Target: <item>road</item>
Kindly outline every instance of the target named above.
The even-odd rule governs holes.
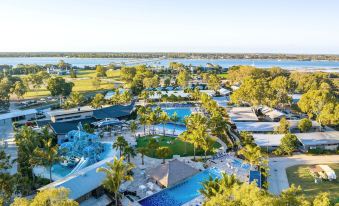
[[[297,165],[310,164],[318,164],[335,163],[339,163],[339,155],[329,155],[313,156],[300,154],[298,155],[294,155],[290,157],[280,157],[270,158],[269,163],[270,171],[270,175],[268,179],[269,183],[269,191],[273,194],[278,195],[280,194],[282,190],[287,189],[289,186],[286,170],[289,167]]]

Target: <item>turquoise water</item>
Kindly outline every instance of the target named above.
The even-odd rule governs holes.
[[[234,159],[233,161],[233,165],[239,168],[242,168],[248,170],[250,169],[250,165],[245,163],[244,164],[242,160]]]
[[[146,198],[139,201],[142,206],[179,206],[192,200],[200,195],[199,191],[202,187],[201,183],[209,179],[210,175],[213,179],[222,177],[220,171],[216,169],[211,168],[201,172],[182,182],[174,186],[161,191]]]
[[[162,110],[166,112],[169,116],[171,116],[176,112],[180,122],[184,122],[185,117],[188,117],[192,112],[192,108],[186,107],[182,107],[184,108],[162,108]]]
[[[285,60],[280,60],[264,59],[260,60],[242,59],[163,59],[165,60],[156,61],[156,63],[147,63],[150,65],[164,66],[168,66],[170,62],[174,61],[183,63],[188,65],[191,64],[195,66],[206,66],[207,63],[217,64],[227,68],[228,67],[236,65],[253,65],[257,67],[265,68],[269,68],[275,66],[287,69],[322,69],[330,71],[338,71],[339,65],[339,61],[307,61]],[[66,62],[79,67],[90,66],[94,66],[98,64],[102,64],[105,65],[111,63],[119,63],[124,62],[128,65],[139,64],[145,60],[141,59],[113,58],[70,58],[48,57],[31,57],[27,58],[21,57],[2,57],[0,60],[0,65],[5,64],[11,65],[24,64],[37,64],[41,65],[50,64],[56,64],[59,60],[63,60]]]

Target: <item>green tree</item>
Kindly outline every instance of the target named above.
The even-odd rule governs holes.
[[[114,159],[113,163],[109,162],[106,163],[108,167],[101,167],[97,169],[97,172],[103,172],[107,175],[103,182],[103,186],[109,191],[115,194],[115,205],[118,205],[119,191],[120,185],[121,185],[123,181],[131,181],[133,180],[133,176],[129,175],[131,171],[135,166],[131,163],[124,163],[124,157],[120,157],[118,160],[115,156]]]
[[[105,102],[104,95],[100,93],[99,93],[95,95],[91,102],[91,106],[96,109],[97,109],[103,106]]]
[[[7,170],[13,167],[12,166],[10,163],[10,156],[6,154],[3,150],[0,150],[0,196],[2,199],[3,204],[0,204],[1,205],[8,202],[14,191],[13,177],[5,170]]]
[[[136,122],[134,121],[133,120],[130,124],[130,128],[131,132],[132,133],[135,138],[137,136],[135,135],[138,128],[138,126]]]
[[[163,165],[165,162],[165,158],[171,155],[172,153],[171,149],[168,147],[159,147],[156,151],[157,156],[163,159],[163,163],[162,161]]]
[[[61,188],[49,188],[41,191],[37,193],[37,195],[32,199],[21,198],[17,197],[11,205],[12,206],[48,206],[46,205],[55,206],[78,206],[79,204],[74,200],[72,200],[68,198],[70,191],[63,187],[59,187]]]
[[[134,67],[122,67],[120,71],[120,75],[122,80],[128,83],[133,81],[134,76],[135,78],[136,72],[136,68]]]
[[[69,70],[70,76],[72,78],[77,78],[76,71],[72,68],[70,68],[70,72]]]
[[[92,86],[97,90],[100,88],[101,82],[100,78],[96,77],[94,77],[91,82]]]
[[[317,121],[324,125],[331,125],[336,126],[334,125],[339,125],[339,105],[338,101],[336,102],[332,102],[325,104],[317,118]]]
[[[118,136],[112,146],[113,146],[114,149],[118,149],[120,153],[120,157],[121,157],[124,150],[128,145],[128,143],[123,136]]]
[[[272,90],[272,94],[271,98],[270,105],[271,106],[275,107],[280,105],[282,107],[286,104],[291,104],[292,99],[290,95],[292,92],[292,84],[290,80],[286,77],[282,76],[279,76],[275,78],[270,82],[270,87]]]
[[[242,155],[248,163],[252,166],[261,164],[265,156],[261,151],[260,147],[251,145],[246,145],[238,151],[238,154]]]
[[[184,70],[180,70],[180,71],[176,79],[177,80],[177,84],[184,88],[187,87],[189,79],[190,79],[190,75],[189,75],[188,71]]]
[[[58,161],[62,160],[58,152],[58,145],[54,145],[51,138],[47,140],[42,140],[42,148],[37,148],[33,151],[34,155],[34,157],[31,161],[35,162],[35,164],[36,164],[47,167],[49,170],[49,174],[50,182],[52,182],[52,168],[53,164],[57,163]]]
[[[123,156],[127,157],[128,162],[130,162],[131,157],[135,157],[136,155],[134,148],[130,146],[126,146],[124,149],[123,154]]]
[[[285,134],[289,132],[290,125],[288,121],[287,122],[286,118],[282,118],[279,122],[279,125],[275,128],[275,132],[279,134]]]
[[[106,77],[106,69],[101,65],[97,65],[96,68],[96,76],[99,77]]]
[[[142,161],[142,165],[144,165],[144,155],[149,151],[148,147],[139,147],[141,148],[137,148],[137,152],[141,154]]]
[[[163,112],[165,111],[161,112],[159,117],[160,121],[160,122],[163,126],[163,134],[165,137],[165,124],[169,122],[170,120],[170,119],[169,115],[165,112]]]
[[[291,187],[285,190],[284,189],[280,195],[280,200],[282,204],[282,205],[301,206],[309,206],[310,204],[302,194],[302,190],[300,186],[296,187],[293,183],[291,186]]]
[[[221,81],[219,77],[218,76],[214,74],[210,74],[209,77],[207,84],[208,82],[208,86],[209,88],[214,90],[215,91],[219,90],[221,85]]]
[[[285,154],[290,155],[297,149],[298,144],[298,140],[296,136],[296,135],[290,133],[286,133],[281,140],[280,144],[275,153],[277,155]]]
[[[154,158],[156,150],[159,148],[159,144],[156,139],[151,138],[149,141],[147,146],[150,151],[152,152],[152,155]]]
[[[67,99],[65,103],[64,107],[69,108],[71,108],[79,106],[85,101],[84,95],[78,92],[72,92],[68,98]]]
[[[330,206],[331,204],[329,197],[329,194],[325,192],[321,192],[323,193],[319,193],[315,198],[313,202],[313,206]]]
[[[13,87],[11,92],[15,94],[19,100],[20,99],[21,99],[26,92],[27,92],[27,88],[26,87],[23,83],[22,81],[16,81]]]
[[[306,118],[299,120],[298,125],[298,127],[301,132],[305,132],[309,131],[312,127],[312,121],[307,118]]]
[[[72,82],[67,82],[61,77],[55,77],[50,79],[49,78],[47,88],[50,92],[52,96],[59,96],[57,95],[64,96],[68,96],[71,92],[74,85]]]
[[[201,147],[204,151],[205,156],[205,160],[207,160],[207,152],[212,151],[213,153],[214,148],[213,146],[216,142],[216,138],[208,137],[210,136],[206,136],[203,139],[202,143],[201,141]]]

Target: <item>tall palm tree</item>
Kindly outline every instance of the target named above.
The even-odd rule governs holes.
[[[169,122],[170,120],[170,119],[169,115],[165,112],[164,111],[160,113],[160,122],[162,123],[163,129],[163,134],[165,137],[165,124]]]
[[[124,149],[123,154],[123,156],[127,156],[127,159],[129,163],[131,158],[131,157],[135,157],[136,155],[134,148],[130,146],[126,146]]]
[[[141,154],[142,161],[142,165],[144,165],[144,155],[150,150],[146,147],[139,147],[141,148],[137,148],[137,152]]]
[[[140,108],[139,106],[137,113],[139,117],[139,121],[144,127],[144,136],[146,133],[146,126],[147,122],[146,111],[146,107],[142,106]]]
[[[52,166],[57,162],[62,160],[63,159],[59,156],[58,149],[58,145],[53,145],[52,140],[53,139],[48,139],[50,140],[42,140],[43,143],[42,148],[36,148],[33,152],[35,158],[31,161],[36,162],[37,165],[41,165],[49,168],[49,174],[50,182],[52,182]]]
[[[184,142],[185,154],[187,154],[187,142],[191,139],[189,135],[191,135],[189,132],[185,131],[178,136],[179,139]]]
[[[222,194],[223,192],[228,190],[234,186],[234,185],[239,183],[235,176],[233,175],[228,175],[225,173],[220,174],[222,175],[221,178],[218,178],[214,179],[211,177],[206,181],[202,183],[203,188],[198,191],[204,196],[204,197],[208,199],[218,194]]]
[[[156,150],[159,146],[159,144],[156,139],[151,138],[149,141],[147,146],[150,151],[152,151],[153,158],[155,156],[155,152]]]
[[[204,150],[205,160],[207,159],[207,152],[212,151],[213,151],[214,147],[213,148],[214,143],[215,145],[216,139],[208,136],[206,136],[201,143],[201,148]]]
[[[136,138],[136,135],[135,134],[138,127],[137,123],[134,121],[133,120],[130,124],[130,129],[135,138]]]
[[[115,205],[117,206],[118,204],[119,192],[120,185],[121,185],[123,181],[131,181],[133,180],[133,176],[129,175],[130,171],[135,167],[134,164],[130,163],[125,163],[124,161],[124,157],[120,157],[118,160],[115,156],[114,159],[113,163],[109,162],[106,163],[108,167],[101,167],[97,169],[97,172],[103,172],[106,174],[106,178],[103,181],[103,185],[104,187],[115,195]]]
[[[171,155],[171,153],[172,153],[170,148],[168,147],[159,147],[156,151],[157,156],[163,159],[163,163],[162,161],[163,165],[165,162],[165,158]]]
[[[179,120],[179,116],[178,118],[177,112],[174,112],[170,118],[171,121],[175,123],[177,123]],[[176,124],[174,124],[173,135],[174,137],[176,126]]]
[[[126,140],[125,140],[123,136],[118,136],[116,140],[113,144],[114,145],[112,145],[114,149],[118,149],[120,153],[119,152],[121,158],[122,154],[122,153],[126,146],[127,148],[128,144]]]

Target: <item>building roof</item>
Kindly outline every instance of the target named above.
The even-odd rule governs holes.
[[[281,140],[284,135],[282,134],[255,134],[254,132],[253,137],[254,139],[256,144],[261,147],[279,146]]]
[[[87,123],[89,124],[97,121],[95,118],[85,118],[87,119],[82,119],[78,120],[63,122],[54,122],[56,123],[51,122],[50,125],[51,129],[53,130],[56,135],[60,135],[67,134],[69,131],[76,130],[79,128],[77,127],[80,121],[83,125]]]
[[[228,112],[230,117],[232,121],[236,122],[237,121],[258,121],[258,118],[254,111],[251,107],[234,107]]]
[[[105,173],[95,171],[100,167],[106,167],[106,162],[111,162],[113,161],[113,157],[112,157],[105,159],[87,167],[71,175],[65,177],[49,184],[38,189],[40,191],[49,188],[55,188],[64,187],[69,189],[70,191],[69,198],[75,200],[81,197],[91,191],[101,186],[102,182],[106,176]]]
[[[0,120],[2,120],[14,118],[16,117],[30,115],[38,113],[36,109],[29,109],[27,110],[13,110],[7,113],[0,114]]]
[[[223,88],[220,88],[219,91],[220,94],[223,95],[227,95],[231,93],[231,91],[227,89]]]
[[[297,137],[302,144],[306,146],[311,146],[329,144],[339,144],[339,132],[337,131],[328,131],[324,132],[320,132],[304,133],[296,133]]]
[[[264,106],[266,107],[261,108],[261,112],[265,115],[269,117],[271,118],[269,119],[275,120],[273,119],[280,118],[286,116],[283,112],[281,112],[278,110],[268,107]]]
[[[82,106],[84,107],[73,108],[65,110],[65,109],[54,110],[47,113],[51,116],[56,116],[70,114],[82,112],[90,112],[94,110],[94,109],[89,106]]]
[[[225,107],[227,106],[227,104],[229,101],[228,97],[222,96],[220,97],[213,97],[213,100],[217,102],[218,106]]]
[[[240,131],[259,132],[270,132],[275,131],[275,128],[279,126],[279,122],[245,122],[239,121],[234,123],[236,126],[239,132]],[[291,129],[298,128],[298,122],[301,120],[288,120]],[[312,126],[313,128],[317,127],[321,127],[321,125],[315,121],[312,121]]]
[[[161,184],[166,187],[169,187],[174,185],[189,177],[190,177],[199,172],[198,170],[176,159],[173,160],[168,162],[164,164],[160,164],[160,165],[154,168],[149,171],[149,175],[155,180],[159,182]]]
[[[130,115],[134,108],[135,102],[134,100],[130,105],[116,105],[107,107],[100,109],[94,110],[93,113],[93,117],[97,119],[116,118],[122,117]]]

